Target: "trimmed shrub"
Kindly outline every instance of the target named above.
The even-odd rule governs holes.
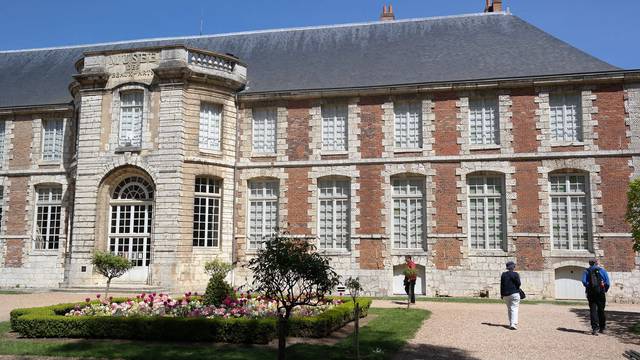
[[[232,287],[225,281],[223,276],[213,275],[210,279],[207,286],[203,299],[203,303],[207,305],[212,305],[219,306],[228,297],[234,300],[235,296],[235,293]]]
[[[75,316],[63,316],[79,304],[61,304],[47,307],[23,309],[16,309],[11,312],[11,328],[22,336],[30,338],[100,338],[171,341],[202,341],[240,343],[266,343],[277,336],[276,318],[210,318],[148,317]],[[324,337],[353,319],[353,301],[348,301],[314,317],[291,318],[289,335],[303,337]],[[364,318],[371,303],[371,299],[358,299]],[[113,299],[114,302],[126,301],[126,299]]]

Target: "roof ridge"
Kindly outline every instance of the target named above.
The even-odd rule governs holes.
[[[391,21],[378,21],[360,22],[340,24],[307,26],[287,28],[282,28],[258,30],[202,35],[166,37],[124,40],[109,42],[51,47],[23,49],[4,50],[0,50],[0,54],[42,51],[54,50],[73,49],[90,47],[138,43],[158,41],[185,40],[193,39],[210,38],[244,35],[282,32],[293,31],[302,31],[324,29],[340,28],[360,26],[370,26],[382,24],[404,23],[411,22],[428,21],[469,17],[504,15],[512,15],[507,12],[496,12],[492,13],[473,13],[454,15],[427,17],[402,19]]]

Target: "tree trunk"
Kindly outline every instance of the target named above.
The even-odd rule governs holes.
[[[285,314],[279,317],[278,326],[278,360],[285,360],[286,344],[286,339],[288,331],[288,320],[290,312],[287,310]]]
[[[110,283],[112,279],[110,278],[107,279],[105,295],[105,300],[107,300],[109,295]]]
[[[355,302],[355,334],[354,338],[355,346],[356,360],[360,360],[359,341],[359,326],[360,310],[359,303]]]

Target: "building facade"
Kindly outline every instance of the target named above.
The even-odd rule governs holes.
[[[640,298],[640,256],[632,250],[632,237],[624,218],[628,182],[640,174],[640,72],[615,68],[559,41],[510,14],[489,9],[489,13],[451,17],[145,41],[0,53],[0,185],[2,189],[2,226],[0,238],[0,287],[83,287],[103,284],[104,280],[92,270],[91,255],[98,249],[129,257],[135,268],[117,282],[122,286],[154,285],[175,291],[205,288],[204,262],[215,257],[236,264],[230,282],[250,288],[251,275],[244,266],[277,227],[317,245],[343,277],[360,276],[369,295],[401,294],[404,257],[410,254],[419,265],[418,293],[434,296],[499,296],[499,276],[507,260],[516,260],[527,293],[540,298],[582,298],[578,279],[590,258],[599,257],[612,276],[611,297],[622,302]]]

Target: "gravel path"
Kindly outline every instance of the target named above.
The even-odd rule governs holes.
[[[640,321],[640,305],[607,304],[608,330],[606,334],[595,337],[590,334],[588,306],[570,306],[546,304],[520,306],[519,330],[513,331],[506,328],[507,321],[506,306],[502,304],[474,304],[418,302],[417,307],[432,311],[431,318],[426,321],[413,340],[396,356],[396,360],[441,359],[460,359],[464,360],[487,359],[585,359],[589,358],[606,359],[621,359],[626,350],[640,351],[640,336],[631,334],[628,330],[631,325]],[[387,301],[374,301],[374,307],[402,307],[407,306],[395,302]]]

